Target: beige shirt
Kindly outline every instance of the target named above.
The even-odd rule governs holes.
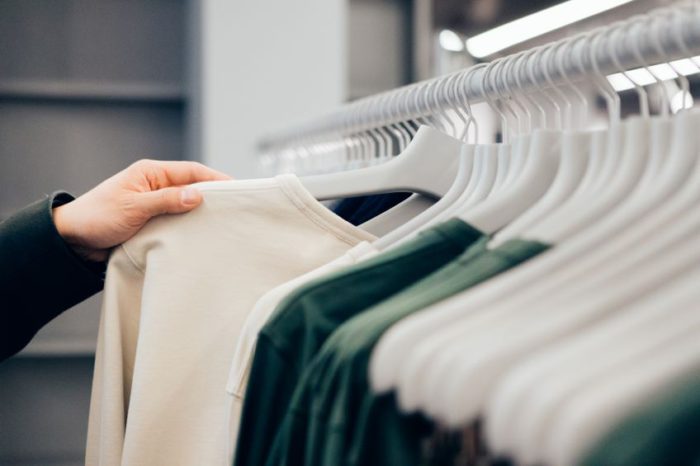
[[[230,435],[229,456],[233,458],[245,393],[253,358],[255,345],[260,331],[279,303],[289,294],[297,288],[313,280],[375,255],[379,252],[368,242],[361,242],[341,256],[322,266],[295,278],[270,290],[259,299],[248,316],[239,336],[230,370],[226,389],[229,396],[230,410]]]
[[[293,174],[269,179],[202,183],[196,186],[203,192],[204,204],[188,214],[158,217],[147,224],[136,236],[114,251],[108,267],[95,367],[89,420],[86,465],[228,465],[229,436],[226,381],[239,334],[248,314],[260,297],[271,289],[339,257],[361,241],[372,241],[374,237],[339,218],[314,199]]]

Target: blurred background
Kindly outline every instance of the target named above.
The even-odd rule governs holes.
[[[206,0],[0,0],[0,219],[46,193],[63,188],[76,196],[139,158],[198,160],[242,179],[256,175],[256,146],[261,137],[332,109],[343,102],[462,68],[481,60],[487,60],[658,6],[662,0],[610,0],[616,7],[573,24],[549,20],[547,33],[512,38],[501,43],[489,41],[485,49],[469,39],[504,23],[560,3],[555,0],[263,0],[248,1]],[[23,353],[0,365],[0,465],[66,466],[82,464],[100,297],[96,297],[68,312],[46,327]]]

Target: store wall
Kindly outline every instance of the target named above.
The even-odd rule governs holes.
[[[201,90],[199,146],[203,162],[240,178],[251,177],[256,173],[256,143],[264,135],[334,108],[346,98],[346,27],[347,5],[345,0],[258,0],[254,1],[200,0],[199,23],[202,28],[201,61],[198,76],[193,77]]]

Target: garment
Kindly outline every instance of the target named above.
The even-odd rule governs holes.
[[[346,321],[368,307],[389,297],[438,269],[459,255],[482,236],[481,232],[461,221],[455,219],[421,233],[415,239],[375,257],[299,288],[282,302],[260,333],[257,344],[245,398],[235,458],[235,465],[262,465],[267,456],[276,431],[283,419],[296,384],[305,368],[330,334]]]
[[[696,374],[677,386],[645,408],[632,415],[604,437],[583,459],[579,464],[587,466],[603,465],[607,466],[630,465],[641,466],[666,464],[675,466],[696,465],[700,464],[700,445],[697,439],[697,434],[700,429],[700,377]]]
[[[320,266],[341,255],[361,241],[372,241],[373,237],[336,216],[313,198],[293,174],[269,179],[202,183],[195,186],[203,193],[203,204],[185,215],[159,217],[152,220],[134,237],[115,250],[109,262],[98,342],[89,421],[86,465],[218,465],[227,463],[226,378],[240,328],[256,301],[269,289]]]
[[[52,218],[52,208],[73,201],[73,197],[63,192],[58,192],[28,206],[0,223],[0,279],[3,304],[0,310],[0,362],[18,352],[27,345],[40,328],[64,311],[101,290],[103,286],[102,266],[81,260],[67,245],[57,231]]]
[[[374,218],[392,208],[410,197],[411,193],[389,193],[376,195],[355,197],[342,200],[333,209],[334,212],[354,225],[360,225]]]
[[[322,266],[274,288],[263,295],[257,302],[247,318],[240,332],[230,371],[226,389],[229,396],[230,409],[226,410],[230,414],[229,422],[229,457],[233,455],[245,392],[247,385],[255,347],[258,335],[266,322],[276,307],[283,299],[297,288],[313,280],[376,255],[378,251],[368,242],[361,242],[341,256]]]
[[[483,238],[458,258],[436,272],[350,320],[332,334],[305,373],[295,392],[291,405],[268,460],[268,465],[384,465],[388,464],[417,465],[422,463],[421,446],[432,430],[431,425],[419,415],[406,416],[399,414],[393,394],[375,395],[369,386],[368,369],[371,350],[384,332],[401,319],[417,311],[473,286],[523,262],[547,249],[546,245],[533,241],[511,240],[492,250],[486,249],[487,238]]]

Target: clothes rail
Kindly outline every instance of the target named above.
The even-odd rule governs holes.
[[[508,70],[499,80],[504,88],[525,91],[532,88],[542,88],[544,83],[564,84],[564,80],[577,81],[584,80],[594,73],[607,75],[662,62],[667,62],[700,54],[700,10],[694,7],[674,7],[655,10],[651,12],[539,47],[555,50],[568,43],[574,53],[579,53],[580,59],[576,60],[566,57],[563,62],[563,72],[549,61],[535,61],[526,51],[498,59]],[[336,111],[298,126],[263,139],[258,145],[261,152],[269,154],[304,141],[319,139],[332,139],[394,123],[432,115],[435,105],[442,106],[455,105],[454,96],[446,92],[435,96],[431,103],[422,95],[438,88],[445,89],[444,84],[459,73],[470,73],[465,85],[464,94],[470,104],[498,98],[497,92],[485,78],[486,68],[477,64],[475,67],[360,99],[342,106]],[[388,119],[385,104],[393,98],[410,91],[415,92],[415,98],[404,106],[400,119]],[[658,41],[652,38],[644,24],[652,16],[662,30]],[[672,18],[669,13],[679,8],[685,8],[683,18]],[[512,64],[517,65],[519,72],[514,72]],[[590,51],[592,42],[597,45]]]

